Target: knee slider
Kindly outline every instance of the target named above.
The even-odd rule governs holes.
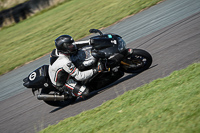
[[[73,91],[74,95],[79,96],[84,98],[85,97],[89,94],[89,89],[85,87],[87,86],[83,85],[80,85],[82,84],[77,83]]]

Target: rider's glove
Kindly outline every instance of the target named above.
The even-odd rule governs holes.
[[[94,73],[101,72],[105,70],[105,65],[99,60],[97,64],[97,67],[93,69],[93,71]]]

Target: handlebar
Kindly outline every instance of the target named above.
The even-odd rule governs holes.
[[[89,32],[92,33],[99,33],[102,37],[103,34],[100,30],[96,29],[90,29]]]

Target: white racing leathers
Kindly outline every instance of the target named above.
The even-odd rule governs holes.
[[[91,77],[92,77],[93,73],[94,73],[92,69],[85,71],[79,71],[75,66],[70,59],[70,57],[63,54],[57,51],[57,49],[54,49],[51,54],[49,69],[49,71],[48,69],[50,79],[54,86],[58,87],[62,87],[65,85],[68,89],[72,90],[72,94],[76,96],[81,96],[82,92],[84,92],[87,86],[81,85],[76,81],[83,81]],[[73,80],[74,79],[76,80]]]

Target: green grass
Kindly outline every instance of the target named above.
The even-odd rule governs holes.
[[[37,15],[10,27],[4,28],[0,31],[0,69],[0,75],[5,73],[13,69],[39,57],[49,52],[54,48],[54,40],[60,35],[64,34],[68,34],[72,36],[76,40],[81,38],[89,34],[89,29],[94,28],[100,29],[98,28],[106,27],[127,16],[136,13],[157,3],[162,0],[106,0],[105,0],[72,0],[63,4]]]
[[[173,72],[171,75],[162,79],[158,79],[150,83],[138,88],[134,90],[129,91],[118,97],[112,100],[108,101],[104,103],[100,106],[92,110],[87,111],[80,114],[74,117],[71,117],[61,121],[56,125],[49,126],[49,127],[39,132],[42,133],[73,133],[77,132],[84,133],[150,133],[148,132],[157,133],[200,133],[200,67],[200,63],[196,63],[191,65],[185,69],[178,71]]]

